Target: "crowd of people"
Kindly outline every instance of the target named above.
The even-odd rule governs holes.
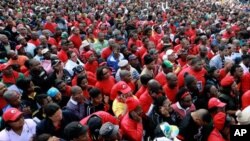
[[[126,141],[230,141],[230,125],[250,125],[250,21],[249,4],[239,4],[234,1],[176,0],[126,0],[40,0],[1,0],[0,5],[0,109],[0,141]]]

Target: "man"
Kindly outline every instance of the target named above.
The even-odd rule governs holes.
[[[9,63],[11,65],[19,65],[17,66],[21,68],[19,69],[23,72],[25,72],[26,69],[25,64],[26,61],[30,59],[26,56],[24,55],[18,55],[14,50],[10,50],[8,54],[8,57],[9,59],[7,63]]]
[[[93,47],[95,50],[98,56],[102,54],[101,53],[102,49],[105,49],[103,48],[108,47],[108,41],[104,39],[105,35],[104,37],[104,33],[100,32],[98,34],[98,38],[96,42],[95,42]]]
[[[250,55],[242,55],[241,58],[242,58],[242,62],[240,64],[241,67],[243,68],[244,74],[249,73],[250,61]]]
[[[130,99],[129,97],[126,101],[128,111],[127,113],[121,121],[121,128],[124,132],[123,137],[124,135],[124,139],[136,141],[141,141],[143,136],[143,128],[141,114],[142,116],[142,108],[139,101],[136,99],[132,97]]]
[[[225,57],[226,56],[228,55],[229,51],[227,47],[228,46],[219,46],[219,53],[213,57],[210,61],[209,66],[211,67],[213,66],[217,68],[218,69],[220,69],[224,67]]]
[[[132,77],[132,80],[136,80],[135,81],[139,79],[139,74],[137,70],[130,65],[128,61],[124,59],[125,60],[121,60],[118,64],[119,68],[115,76],[116,80],[116,81],[120,81],[121,77],[120,79],[120,72],[121,70],[125,70],[129,71]]]
[[[121,136],[119,130],[119,126],[117,125],[115,125],[109,122],[105,123],[101,126],[99,133],[101,137],[103,140],[104,141],[112,141],[121,140]]]
[[[92,51],[89,51],[85,53],[86,62],[84,68],[85,66],[85,70],[93,73],[94,74],[95,74],[97,69],[99,65],[95,55]]]
[[[66,108],[70,110],[80,119],[84,118],[85,117],[85,113],[84,108],[85,110],[84,104],[84,100],[85,100],[83,96],[83,92],[81,88],[82,87],[77,86],[73,86],[72,88],[71,86],[71,97],[66,106]]]
[[[30,43],[27,43],[26,39],[22,36],[19,36],[17,39],[18,43],[23,46],[24,46],[25,52],[31,54],[33,57],[34,55],[34,49],[36,48],[34,44]]]
[[[142,69],[141,66],[140,62],[139,61],[137,56],[133,54],[131,54],[131,56],[130,54],[128,60],[130,65],[132,65],[130,66],[134,68],[139,72],[137,73],[141,73],[142,70],[140,69]]]
[[[112,53],[113,49],[113,47],[114,43],[115,45],[115,40],[113,39],[109,39],[108,43],[109,45],[109,46],[104,48],[101,53],[101,58],[105,59],[106,61],[107,59]]]
[[[172,73],[168,73],[166,76],[166,80],[167,80],[164,86],[163,87],[163,91],[164,91],[167,98],[173,103],[177,102],[176,101],[176,95],[179,89],[178,84],[178,80],[176,74]]]
[[[40,45],[39,46],[43,48],[47,48],[50,49],[52,45],[48,43],[48,41],[45,35],[40,35],[39,38]]]
[[[153,107],[153,104],[152,104],[155,98],[162,93],[161,84],[160,86],[159,82],[154,79],[153,79],[149,80],[149,81],[147,85],[148,87],[146,91],[140,96],[139,100],[142,106],[142,107],[144,114],[149,114]]]
[[[209,125],[207,124],[211,122],[211,117],[208,111],[204,109],[200,109],[193,112],[192,112],[186,116],[185,117],[180,124],[179,129],[179,136],[178,134],[177,138],[183,141],[192,141],[201,140],[203,135],[204,137],[205,135],[206,134],[202,134],[202,129],[204,129],[204,126]],[[203,140],[205,140],[204,138]]]
[[[119,62],[124,59],[124,55],[121,53],[120,52],[120,46],[117,44],[115,44],[113,48],[113,50],[112,54],[108,57],[107,62],[107,66],[112,67],[110,68],[114,69],[115,73],[114,71],[115,74],[119,68],[118,65]]]
[[[153,57],[150,55],[148,54],[144,56],[144,60],[145,66],[140,75],[147,74],[152,75],[150,76],[154,77],[154,67],[155,69],[154,65],[155,66]]]
[[[31,39],[27,42],[30,43],[34,45],[36,46],[34,47],[38,47],[40,44],[40,40],[37,38],[39,37],[37,31],[32,31],[31,34]]]
[[[166,76],[167,74],[173,72],[173,65],[170,61],[166,60],[164,60],[161,66],[162,66],[162,72],[158,73],[155,78],[161,85],[162,86],[163,86],[167,83]]]
[[[57,54],[58,58],[65,64],[69,58],[68,59],[67,53],[69,50],[69,43],[71,43],[67,40],[62,40],[61,43],[61,49]]]
[[[211,116],[214,117],[217,113],[221,112],[225,112],[225,109],[226,103],[222,102],[217,98],[213,97],[214,98],[210,98],[208,102],[208,110]]]
[[[70,28],[72,29],[71,32],[72,30],[72,34],[69,38],[69,40],[73,42],[75,48],[76,47],[78,49],[79,49],[82,43],[82,40],[80,36],[80,32],[79,28],[75,27]]]
[[[7,91],[7,88],[4,83],[0,82],[0,109],[4,109],[2,108],[5,107],[7,104],[6,100],[3,98],[4,93]]]
[[[6,128],[0,132],[0,136],[1,140],[8,141],[19,141],[23,140],[27,141],[32,139],[36,132],[36,123],[31,119],[24,119],[23,114],[22,112],[15,108],[11,108],[4,112],[3,116],[3,120],[4,120],[6,124]]]
[[[56,60],[52,60],[51,65],[53,69],[54,70],[50,76],[51,81],[52,79],[52,84],[55,84],[55,80],[58,79],[63,80],[66,84],[70,84],[71,82],[71,76],[69,72],[65,69],[63,67],[63,62],[62,64],[61,60],[55,59]]]
[[[69,141],[89,141],[88,131],[88,127],[80,124],[80,123],[75,121],[70,123],[64,128],[65,139]]]
[[[15,50],[16,44],[14,42],[10,41],[9,41],[7,36],[3,34],[0,34],[0,43],[1,41],[0,46],[0,59],[5,59],[7,62],[7,55],[10,50]]]

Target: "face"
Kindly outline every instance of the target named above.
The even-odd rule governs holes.
[[[34,61],[31,66],[31,70],[37,71],[41,71],[42,69],[41,63],[38,61]]]
[[[78,93],[74,96],[73,95],[74,100],[78,102],[79,103],[83,103],[84,101],[83,91],[80,89],[76,92]]]
[[[59,91],[64,92],[66,91],[66,84],[67,83],[63,82],[62,83],[57,86],[59,87],[57,87]]]
[[[103,97],[101,93],[97,96],[98,97],[93,98],[93,103],[97,104],[101,104],[103,100]]]
[[[127,82],[131,82],[132,80],[132,78],[131,73],[129,73],[124,77],[124,81]]]
[[[155,63],[153,62],[149,63],[151,64],[146,65],[149,70],[153,70],[155,65]]]
[[[87,79],[83,79],[80,84],[81,88],[85,90],[88,86],[88,82]]]
[[[2,97],[4,93],[7,89],[7,88],[4,84],[0,83],[0,97]]]
[[[171,106],[171,101],[168,99],[166,99],[163,104],[160,108],[160,113],[165,116],[168,117],[170,116],[170,112],[174,111],[173,110]]]
[[[58,71],[63,70],[63,66],[62,62],[60,62],[55,66],[53,67],[55,71]]]
[[[132,112],[130,113],[132,117],[132,119],[138,122],[140,122],[141,118],[141,116],[143,112],[142,108],[139,106],[138,105],[134,111],[130,111]]]
[[[17,129],[15,130],[20,129],[23,127],[24,123],[24,118],[22,115],[15,120],[16,121],[7,122],[7,124],[13,129]]]
[[[120,53],[120,48],[118,47],[114,48],[113,51],[114,55],[119,55]]]
[[[103,71],[103,77],[104,79],[108,79],[110,75],[110,71],[108,69],[104,68]]]
[[[62,119],[62,111],[63,110],[59,109],[55,112],[55,114],[50,117],[49,118],[54,122],[63,120]]]
[[[104,34],[102,33],[101,32],[98,36],[99,41],[103,41],[104,39]]]
[[[74,53],[71,54],[71,59],[73,62],[77,62],[77,55]]]
[[[12,76],[13,71],[14,70],[10,67],[8,67],[2,71],[4,75],[10,76],[11,74]]]
[[[218,97],[219,93],[218,89],[214,86],[211,86],[210,91],[210,97]]]
[[[243,68],[242,67],[238,67],[237,69],[236,67],[236,72],[235,72],[237,77],[241,78],[243,74]]]
[[[14,94],[13,92],[13,96],[8,100],[8,102],[12,107],[19,107],[21,102],[21,98],[20,94],[19,94],[15,92]]]
[[[175,88],[177,86],[178,82],[178,80],[176,76],[174,76],[170,78],[167,82],[168,82],[168,86],[171,88]]]
[[[44,107],[49,104],[53,102],[51,97],[49,95],[47,98],[43,99],[43,103],[42,107]]]
[[[192,104],[192,99],[191,95],[189,95],[187,96],[180,101],[180,103],[183,108],[187,108],[191,106]]]
[[[218,69],[213,72],[213,77],[217,79],[218,77],[219,79],[219,70]]]
[[[202,61],[199,61],[195,63],[194,66],[194,70],[197,71],[201,71],[203,66]]]

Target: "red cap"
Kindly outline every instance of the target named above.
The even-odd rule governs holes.
[[[213,121],[214,125],[215,128],[219,130],[222,130],[225,124],[226,120],[226,114],[222,112],[218,112],[220,113],[217,113],[214,117]]]
[[[250,105],[250,90],[247,91],[243,94],[241,98],[242,102],[242,109],[243,109]]]
[[[140,105],[140,104],[139,100],[133,97],[128,97],[130,98],[127,98],[126,102],[127,106],[127,110],[130,112],[136,109],[136,107]]]
[[[21,45],[17,45],[16,48],[16,50],[18,50],[22,48],[23,47],[25,47]]]
[[[126,82],[122,81],[119,81],[119,82],[115,84],[112,88],[111,92],[110,99],[113,100],[117,97],[119,90],[122,94],[126,94],[132,91],[131,90],[131,89]]]
[[[21,113],[18,109],[14,108],[10,108],[4,112],[3,116],[3,120],[6,122],[10,121],[14,121],[18,119],[20,116],[21,114],[22,116],[22,111]]]
[[[220,82],[222,87],[232,86],[230,85],[232,85],[234,81],[234,77],[233,76],[229,76],[229,75],[225,77],[220,81],[222,82]]]
[[[211,97],[208,103],[208,109],[215,108],[213,107],[221,108],[225,106],[227,104],[222,102],[217,98],[213,97],[212,99]]]
[[[87,51],[84,55],[87,60],[92,54],[93,56],[93,52],[91,51]]]
[[[5,64],[0,64],[0,71],[2,71],[8,68],[10,65],[9,63],[3,63]]]

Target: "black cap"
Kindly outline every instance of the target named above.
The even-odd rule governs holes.
[[[93,134],[98,134],[99,136],[99,129],[101,128],[102,124],[102,120],[99,116],[95,115],[93,115],[88,119],[87,124],[92,135]]]
[[[83,66],[79,65],[73,68],[74,73],[78,74],[82,72],[84,70]]]
[[[53,67],[57,65],[61,62],[59,59],[54,59],[56,60],[52,60],[51,64]]]
[[[75,121],[70,123],[64,128],[64,133],[66,138],[68,139],[66,140],[71,140],[75,138],[77,138],[82,135],[87,133],[88,129],[88,127],[86,126],[84,126],[78,122]]]

